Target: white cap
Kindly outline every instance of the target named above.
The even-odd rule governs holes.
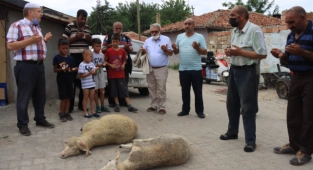
[[[32,3],[28,3],[23,7],[26,8],[41,8],[38,4]]]

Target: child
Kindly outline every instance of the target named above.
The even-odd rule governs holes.
[[[116,105],[114,110],[115,112],[119,112],[120,111],[120,107],[118,99],[118,94],[120,98],[125,98],[126,104],[127,102],[128,111],[133,112],[137,112],[137,108],[131,106],[130,101],[128,95],[128,89],[126,85],[125,78],[124,70],[126,62],[126,52],[118,46],[120,42],[120,34],[116,33],[112,35],[112,48],[107,49],[105,56],[109,70],[108,73],[108,79],[110,79],[110,84],[108,85],[112,88],[111,89],[110,93],[113,98]]]
[[[78,71],[81,81],[83,92],[83,104],[82,102],[83,107],[84,117],[89,118],[93,117],[92,116],[96,117],[100,117],[100,115],[99,114],[95,112],[95,105],[94,101],[95,87],[95,82],[93,76],[97,74],[98,69],[92,62],[92,53],[89,49],[85,49],[82,54],[83,56],[83,62],[80,63]],[[91,111],[92,115],[87,112],[87,102],[88,98],[90,102]]]
[[[71,56],[67,55],[69,50],[69,42],[65,39],[59,39],[58,43],[58,47],[59,53],[53,58],[54,72],[57,73],[57,80],[58,90],[60,102],[60,111],[59,116],[61,121],[64,122],[73,120],[73,119],[69,113],[70,99],[72,99],[73,95],[73,73],[71,72],[77,72],[77,67],[73,68],[74,64],[73,58]]]
[[[102,52],[100,52],[102,43],[100,39],[98,38],[93,38],[91,44],[92,42],[92,48],[94,49],[93,54],[93,62],[96,67],[99,67],[98,73],[94,76],[95,82],[95,95],[96,111],[97,113],[101,113],[101,111],[106,112],[110,112],[110,110],[104,106],[104,94],[105,90],[104,89],[106,85],[106,77],[103,72],[103,67],[106,66],[106,62],[104,60],[104,56]],[[99,91],[100,93],[101,108],[100,109],[98,98]]]

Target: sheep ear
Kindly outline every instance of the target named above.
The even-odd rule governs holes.
[[[77,138],[77,143],[80,148],[84,151],[86,152],[85,157],[86,157],[91,153],[88,146],[87,145],[87,144],[82,141],[78,139]]]

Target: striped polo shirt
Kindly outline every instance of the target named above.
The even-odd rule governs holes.
[[[83,62],[81,62],[78,69],[78,73],[81,74],[85,74],[94,70],[95,69],[95,65],[91,62],[87,63]],[[92,74],[90,74],[90,75],[84,78],[81,78],[82,89],[92,88],[95,87],[95,83],[94,78]]]
[[[75,37],[78,32],[83,32],[86,36],[88,33],[91,37],[91,31],[89,26],[87,25],[85,25],[83,30],[81,30],[77,27],[76,22],[74,22],[67,25],[63,34],[63,37],[70,38]],[[89,47],[89,46],[85,37],[81,39],[70,44],[69,47],[69,51],[71,54],[76,53],[82,53],[84,49],[88,49]]]
[[[291,34],[290,32],[287,38],[287,42],[286,46],[287,46],[293,43],[297,44],[301,46],[301,48],[305,49],[305,50],[313,52],[313,28],[312,21],[308,20],[308,25],[306,29],[300,37],[299,36],[297,40],[295,37],[295,33],[291,32]],[[312,71],[313,69],[313,61],[307,58],[301,56],[293,55],[287,52],[285,52],[289,59],[289,63],[288,65],[290,70],[297,71]]]

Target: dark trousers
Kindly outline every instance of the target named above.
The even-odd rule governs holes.
[[[17,89],[17,102],[16,100],[17,120],[18,120],[17,127],[19,128],[23,126],[27,126],[29,122],[28,109],[28,105],[31,98],[35,112],[35,116],[34,119],[37,123],[43,121],[47,118],[44,115],[44,109],[46,101],[46,92],[45,69],[44,64],[39,65],[32,63],[28,63],[21,61],[17,61],[17,62],[14,68],[14,73],[16,81]]]
[[[309,73],[303,74],[294,74],[291,78],[290,90],[288,98],[287,115],[287,125],[290,145],[293,149],[297,151],[299,150],[304,153],[311,155],[313,151],[313,72]]]
[[[202,70],[189,70],[185,71],[179,71],[179,75],[181,88],[182,92],[182,102],[183,100],[182,108],[182,112],[187,113],[191,112],[190,111],[190,89],[192,85],[195,97],[195,110],[197,114],[203,114],[204,110],[203,103],[202,91],[203,79],[202,74]]]
[[[69,111],[73,111],[75,102],[76,88],[77,87],[78,87],[80,91],[79,90],[79,95],[78,108],[82,108],[83,94],[83,92],[81,84],[81,80],[76,78],[78,73],[77,72],[73,74],[73,96],[70,101],[70,104]],[[81,53],[75,53],[70,55],[73,57],[75,67],[79,67],[79,64],[83,61],[83,57]]]
[[[236,67],[238,68],[231,67],[229,74],[228,82],[227,103],[227,108],[229,120],[228,129],[227,134],[234,135],[238,134],[240,114],[242,114],[244,128],[245,134],[245,140],[246,144],[254,144],[256,140],[256,114],[258,111],[258,90],[259,74],[257,73],[255,65],[248,67]]]
[[[110,82],[109,83],[110,79],[108,79],[108,85],[107,92],[106,92],[108,95],[108,103],[111,105],[115,105],[115,103],[113,97],[111,97],[110,92],[110,84],[109,86]],[[125,69],[124,71],[125,77],[126,86],[128,89],[129,75],[129,71]],[[127,106],[127,104],[125,100],[125,98],[118,98],[120,106]]]

